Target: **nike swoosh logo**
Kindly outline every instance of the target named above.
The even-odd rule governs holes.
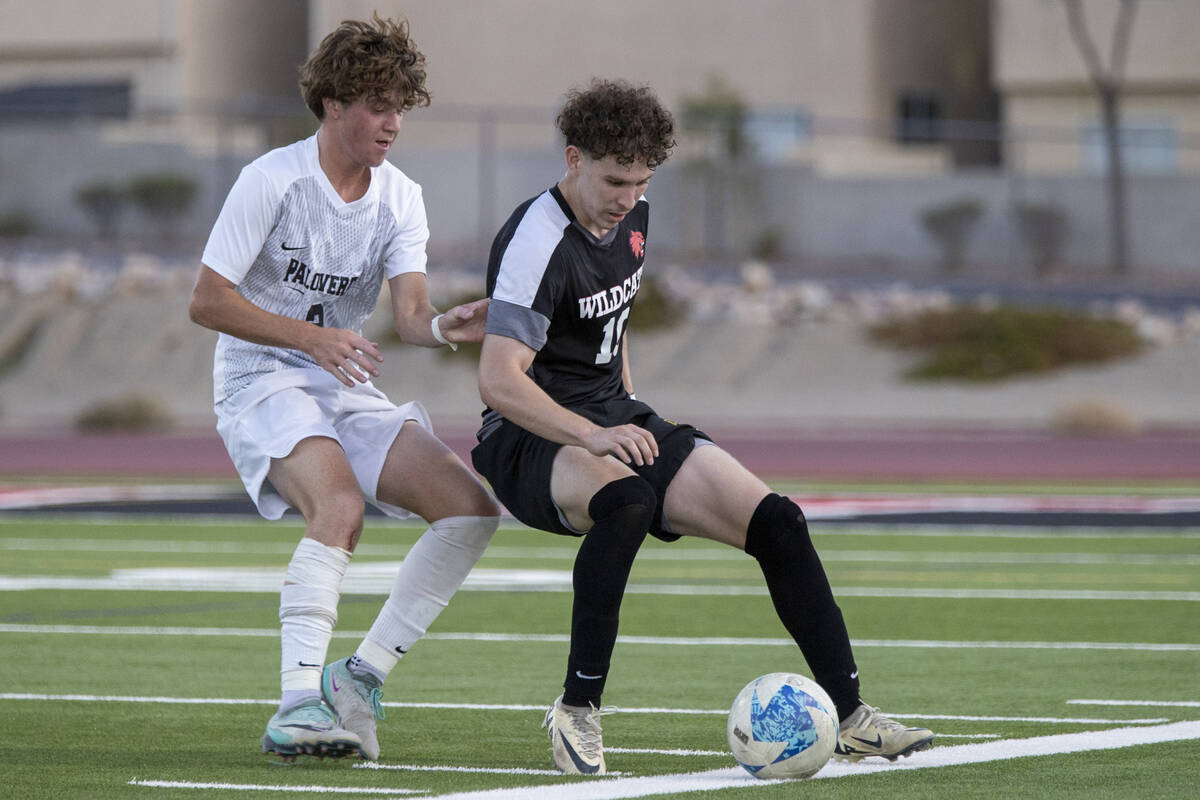
[[[882,736],[878,734],[874,741],[855,736],[854,739],[866,745],[876,748],[881,748],[882,744]]]
[[[597,675],[584,675],[581,671],[577,670],[575,674],[578,678],[588,680],[597,680],[603,678],[603,674]]]
[[[583,760],[571,746],[568,740],[560,732],[559,736],[565,750],[580,773],[587,774],[593,774],[598,772],[599,768],[599,764],[590,764]]]
[[[305,245],[289,247],[285,242],[281,244],[281,249],[286,251],[290,251],[306,249],[309,248],[307,244]]]
[[[336,677],[331,670],[330,675],[330,682],[334,693],[340,691],[339,687],[336,682]]]
[[[849,675],[850,679],[857,679],[859,674],[859,673],[856,669],[854,672]]]
[[[304,662],[298,662],[298,665],[302,667],[318,667],[321,665],[319,664],[308,664]]]

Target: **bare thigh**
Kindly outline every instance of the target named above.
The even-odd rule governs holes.
[[[391,445],[379,478],[376,495],[379,500],[414,512],[429,522],[452,516],[498,516],[499,507],[475,475],[452,450],[434,435],[415,421],[410,420],[404,424]]]
[[[663,509],[664,519],[671,532],[686,536],[695,536],[722,542],[744,550],[747,529],[751,518],[758,505],[771,490],[763,481],[754,475],[731,455],[714,444],[696,447],[687,457],[666,490]]]
[[[591,499],[606,484],[635,474],[633,470],[612,456],[596,456],[579,446],[562,446],[555,457],[551,477],[551,498],[563,513],[571,527],[579,531],[589,530],[594,523],[588,512]]]
[[[357,481],[345,453],[336,440],[322,436],[313,436],[301,440],[286,457],[272,460],[268,473],[268,479],[284,500],[297,509],[306,521],[305,535],[327,545],[353,551],[361,534],[364,504]]]

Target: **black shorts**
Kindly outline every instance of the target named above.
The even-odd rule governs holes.
[[[471,456],[475,469],[488,480],[497,497],[518,520],[533,528],[566,535],[583,535],[564,524],[551,497],[551,475],[554,459],[561,445],[535,435],[505,419],[473,448]],[[662,530],[662,510],[666,489],[699,439],[711,441],[711,437],[690,425],[662,419],[646,404],[636,400],[619,399],[604,402],[571,407],[572,411],[606,428],[631,423],[650,431],[658,443],[659,455],[651,465],[629,465],[638,475],[649,482],[655,491],[658,503],[649,533],[664,541],[675,541],[681,536]]]

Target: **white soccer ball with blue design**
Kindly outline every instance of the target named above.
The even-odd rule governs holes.
[[[818,684],[804,676],[791,673],[771,673],[753,680],[742,689],[731,706],[727,724],[728,741],[733,755],[740,765],[759,779],[796,779],[810,777],[820,770],[832,756],[838,737],[838,715],[832,700]]]

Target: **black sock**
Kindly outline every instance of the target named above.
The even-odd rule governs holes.
[[[573,577],[574,593],[570,653],[562,703],[575,706],[599,705],[617,635],[620,607],[631,567],[650,525],[657,504],[654,492],[649,483],[636,475],[605,484],[593,497],[589,504],[589,515],[595,523],[581,544],[574,564]]]
[[[825,572],[810,538],[806,522],[800,508],[789,499],[773,493],[763,499],[755,511],[748,527],[745,551],[759,562],[776,610],[785,627],[797,643],[817,682],[829,693],[842,720],[859,706],[859,681],[848,635],[841,612],[835,601]]]

